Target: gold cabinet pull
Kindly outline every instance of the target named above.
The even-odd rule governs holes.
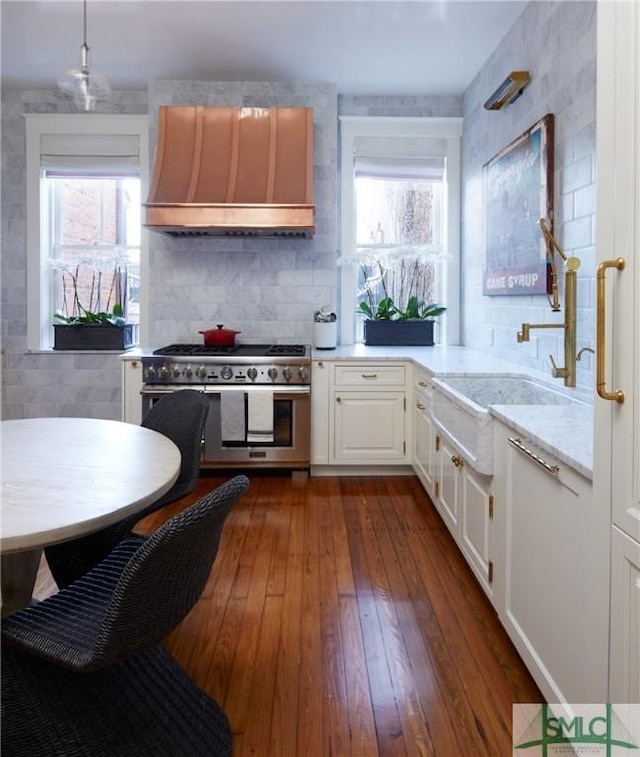
[[[371,380],[372,378],[373,380],[377,379],[377,374],[375,373],[371,373],[367,374],[363,373],[362,376],[363,379]]]
[[[422,381],[418,381],[418,386],[422,387],[426,387],[429,385],[426,382]]]
[[[625,396],[622,390],[607,391],[605,373],[605,291],[606,269],[615,268],[620,271],[625,269],[625,260],[621,258],[601,262],[597,269],[597,297],[596,320],[597,324],[596,345],[596,387],[598,395],[605,400],[615,401],[620,404],[624,403]]]
[[[417,402],[416,405],[417,409],[421,410],[425,410],[426,408],[427,407],[423,404],[419,402]]]
[[[559,465],[552,465],[539,456],[523,444],[519,438],[508,437],[508,442],[539,465],[551,475],[557,475],[560,469]]]

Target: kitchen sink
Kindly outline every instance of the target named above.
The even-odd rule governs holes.
[[[487,408],[491,405],[534,404],[552,404],[556,405],[571,404],[576,400],[564,394],[535,380],[523,377],[504,376],[454,376],[442,378],[438,385],[442,384],[445,388],[463,396],[481,408]]]
[[[436,427],[463,455],[477,472],[493,475],[493,418],[488,408],[494,405],[569,405],[581,401],[538,381],[524,376],[501,375],[455,376],[442,376],[433,380],[434,389],[432,411]]]

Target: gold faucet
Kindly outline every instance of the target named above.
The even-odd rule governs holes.
[[[583,354],[583,353],[588,352],[592,352],[590,353],[595,354],[595,350],[593,348],[586,346],[588,347],[583,347],[578,353],[576,359],[578,361],[580,361]]]
[[[552,377],[557,378],[563,378],[565,386],[576,387],[576,363],[577,359],[576,350],[577,300],[577,270],[581,264],[576,256],[569,258],[560,247],[546,225],[544,219],[540,219],[538,223],[545,238],[547,255],[552,271],[552,288],[553,298],[550,302],[552,311],[560,310],[557,285],[557,279],[558,275],[555,264],[554,249],[559,253],[565,265],[565,314],[564,323],[542,324],[535,324],[523,323],[522,328],[517,335],[517,343],[529,342],[531,329],[559,328],[564,329],[564,367],[558,367],[552,355],[549,356],[552,366]]]

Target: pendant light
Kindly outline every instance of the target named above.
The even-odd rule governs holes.
[[[69,69],[58,81],[58,87],[63,93],[72,98],[75,105],[78,109],[88,112],[94,110],[98,101],[107,100],[111,93],[111,88],[106,78],[101,74],[89,68],[89,48],[86,41],[87,15],[86,0],[83,0],[84,12],[83,43],[80,49],[80,67]]]

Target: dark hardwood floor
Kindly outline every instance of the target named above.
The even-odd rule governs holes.
[[[225,708],[236,739],[234,755],[258,755],[262,757],[425,755],[441,757],[500,757],[512,754],[511,723],[513,702],[542,702],[542,696],[507,637],[492,608],[416,478],[310,478],[306,483],[286,475],[251,474],[251,488],[228,518],[211,578],[194,610],[166,640],[166,646],[194,680]],[[144,521],[140,530],[150,529],[230,476],[202,476],[194,494]],[[52,590],[41,570],[40,595]]]

